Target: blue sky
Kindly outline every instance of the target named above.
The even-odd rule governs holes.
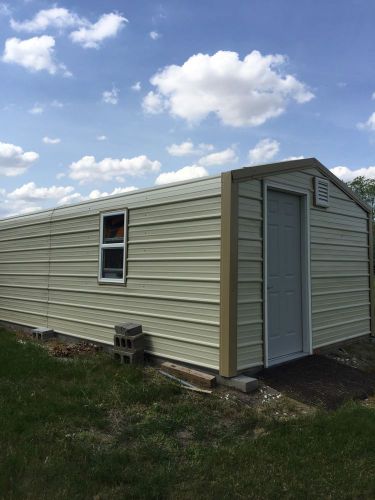
[[[375,4],[369,1],[312,1],[243,0],[234,2],[150,1],[90,1],[54,3],[36,0],[18,0],[0,4],[1,61],[0,96],[0,215],[4,216],[123,191],[197,177],[247,165],[313,155],[345,180],[361,173],[375,178],[375,101],[374,32]]]

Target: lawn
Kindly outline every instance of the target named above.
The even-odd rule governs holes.
[[[14,333],[0,331],[0,499],[81,499],[169,498],[173,499],[228,498],[375,498],[375,408],[355,403],[330,413],[318,411],[285,419],[278,418],[279,412],[271,405],[261,411],[221,391],[208,395],[190,393],[165,380],[153,368],[139,369],[115,364],[109,356],[104,354],[81,356],[68,360],[51,357],[44,348],[33,342],[20,340]]]

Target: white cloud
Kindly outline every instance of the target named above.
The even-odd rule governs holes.
[[[302,155],[298,156],[293,156],[287,157],[281,160],[282,161],[292,161],[297,160],[304,159],[304,156]]]
[[[58,201],[58,205],[64,205],[72,203],[77,203],[82,201],[98,199],[99,198],[131,192],[137,190],[138,188],[134,186],[127,187],[118,187],[113,189],[112,192],[102,192],[99,190],[93,190],[86,196],[83,195],[77,192],[72,193],[65,196]]]
[[[236,127],[261,125],[266,121],[283,113],[292,99],[300,104],[310,101],[314,96],[302,82],[292,75],[283,73],[282,69],[287,57],[280,55],[264,55],[254,50],[241,61],[236,52],[220,51],[211,56],[207,54],[198,54],[191,56],[182,66],[174,65],[165,67],[153,76],[150,81],[156,90],[148,93],[143,102],[143,107],[146,112],[157,113],[168,110],[170,114],[184,119],[191,123],[198,122],[212,113],[218,116],[222,123]]]
[[[42,71],[43,70],[47,71],[51,74],[55,74],[59,71],[63,73],[66,76],[71,76],[71,73],[66,69],[65,65],[56,63],[54,56],[54,51],[55,41],[53,37],[45,35],[24,40],[17,38],[10,38],[6,40],[2,60],[7,63],[17,64],[32,72]]]
[[[15,176],[23,174],[39,157],[37,153],[32,151],[24,152],[22,148],[13,144],[6,143],[0,142],[0,175],[11,176]]]
[[[58,144],[62,141],[61,140],[60,138],[51,138],[47,136],[46,136],[41,140],[46,144],[52,144],[50,145]]]
[[[102,101],[108,104],[116,105],[118,103],[119,97],[119,89],[118,89],[115,87],[113,87],[112,90],[104,91],[102,94]]]
[[[59,180],[67,176],[66,175],[64,172],[59,172],[56,176],[57,179]]]
[[[103,14],[96,23],[90,23],[86,22],[86,25],[81,27],[77,30],[70,33],[70,37],[73,42],[79,44],[85,48],[99,48],[101,43],[108,38],[115,37],[122,28],[128,21],[126,18],[119,14],[115,13]]]
[[[155,182],[156,185],[160,185],[165,184],[198,178],[208,176],[208,171],[204,167],[197,165],[193,165],[189,166],[186,166],[178,170],[162,173],[158,176]]]
[[[352,170],[345,166],[338,166],[329,170],[342,180],[346,182],[351,181],[356,177],[361,176],[371,179],[375,179],[375,166],[364,167],[354,170]]]
[[[99,141],[103,141],[107,140],[107,136],[105,135],[100,135],[95,138]]]
[[[49,28],[56,28],[62,30],[62,29],[75,27],[83,24],[83,20],[80,19],[79,16],[71,12],[67,8],[54,7],[49,9],[40,10],[32,19],[20,22],[11,19],[10,23],[12,28],[17,31],[34,32],[36,33],[45,31]]]
[[[264,163],[270,161],[279,152],[279,148],[280,144],[278,141],[267,138],[263,139],[256,144],[254,148],[249,150],[248,157],[251,164],[255,164]]]
[[[137,92],[141,90],[141,84],[139,80],[138,82],[134,83],[131,87],[131,88],[133,91],[137,91]]]
[[[0,16],[10,16],[11,14],[11,10],[8,4],[4,3],[0,3]]]
[[[40,105],[36,103],[33,107],[28,110],[29,113],[32,114],[37,115],[42,114],[44,110],[43,106]]]
[[[159,161],[153,161],[144,155],[128,159],[124,158],[120,159],[106,158],[97,162],[94,156],[85,156],[76,162],[73,162],[69,167],[70,170],[69,177],[83,183],[99,180],[108,181],[121,175],[134,177],[143,175],[149,173],[155,173],[159,172],[161,165]]]
[[[150,91],[144,98],[142,102],[142,105],[143,109],[146,113],[153,114],[157,114],[162,112],[165,108],[164,100],[163,99],[161,95],[153,92],[154,91]]]
[[[364,130],[375,131],[375,112],[373,112],[370,116],[366,122],[362,123],[358,123],[357,126],[359,129]]]
[[[56,186],[54,185],[50,187],[39,187],[33,182],[29,182],[11,192],[6,196],[11,200],[36,201],[51,199],[57,200],[64,196],[73,192],[74,188],[71,186]]]
[[[64,106],[64,105],[61,101],[57,100],[52,100],[54,101],[51,101],[50,105],[55,108],[63,108]]]
[[[235,152],[232,148],[228,148],[222,151],[209,154],[199,159],[198,164],[206,167],[223,165],[228,163],[232,163],[238,160]]]
[[[197,146],[196,147],[190,139],[179,144],[173,144],[167,147],[166,148],[167,152],[172,156],[177,156],[179,157],[191,155],[200,155],[213,150],[214,146],[210,144],[206,144],[202,143]]]
[[[149,34],[150,38],[155,41],[159,39],[161,37],[160,33],[159,33],[155,31],[151,31]]]
[[[104,197],[132,192],[138,189],[138,188],[134,186],[130,186],[128,187],[120,187],[114,188],[112,192],[102,192],[98,190],[92,190],[87,197],[83,198],[86,199],[90,199],[88,200]]]

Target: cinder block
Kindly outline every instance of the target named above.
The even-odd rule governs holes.
[[[136,352],[124,351],[125,350],[115,348],[114,351],[114,359],[122,364],[135,364],[140,365],[144,363],[144,352],[143,350],[135,351]]]
[[[115,325],[115,330],[117,334],[122,335],[134,336],[138,334],[142,333],[142,326],[141,324],[133,323],[123,323],[121,324]]]
[[[126,351],[134,351],[144,349],[144,336],[142,333],[132,336],[114,334],[114,344],[115,348],[122,349]]]
[[[55,337],[55,333],[52,329],[44,328],[36,328],[31,331],[33,339],[41,341],[45,341]]]
[[[242,392],[247,393],[255,391],[259,387],[259,383],[258,379],[246,376],[247,375],[239,375],[234,377],[229,378],[223,377],[217,377],[219,383],[226,386],[234,388]]]

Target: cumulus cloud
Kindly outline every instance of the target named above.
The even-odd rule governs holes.
[[[0,142],[0,175],[11,176],[15,176],[23,174],[39,157],[38,153],[32,151],[24,152],[22,148],[13,144]]]
[[[8,4],[6,3],[0,3],[0,16],[10,16],[11,14],[11,10]]]
[[[304,156],[302,155],[298,156],[293,156],[287,157],[281,160],[282,161],[292,161],[297,160],[304,159]]]
[[[148,93],[144,100],[144,111],[151,113],[157,113],[167,110],[171,115],[182,118],[191,123],[199,122],[211,114],[216,115],[223,124],[236,127],[261,125],[270,118],[277,117],[285,111],[290,101],[294,101],[300,104],[310,101],[314,96],[307,86],[295,77],[282,71],[287,57],[280,55],[263,55],[258,51],[254,50],[241,60],[236,52],[220,51],[211,56],[207,54],[197,54],[192,56],[180,66],[176,65],[168,66],[156,73],[149,81],[156,89]]]
[[[141,89],[141,85],[140,81],[138,81],[132,85],[131,88],[134,92],[135,91],[139,92]]]
[[[99,48],[102,42],[106,39],[115,37],[118,33],[128,21],[126,18],[119,14],[115,13],[103,14],[96,23],[92,23],[86,22],[84,26],[81,27],[77,30],[70,33],[70,37],[73,42],[78,44],[85,48]]]
[[[199,165],[206,167],[223,165],[228,163],[232,163],[238,160],[235,152],[232,148],[228,148],[222,151],[209,154],[199,159]]]
[[[63,108],[64,106],[64,105],[61,101],[54,99],[56,100],[51,101],[50,105],[52,106],[50,107],[59,108]]]
[[[47,136],[46,136],[41,140],[46,144],[52,144],[50,145],[58,144],[62,141],[61,140],[60,138],[51,138]]]
[[[99,141],[103,141],[107,140],[107,136],[105,135],[100,135],[95,138]]]
[[[10,22],[12,28],[17,31],[32,32],[36,33],[45,31],[49,28],[56,28],[62,30],[62,29],[75,27],[83,24],[83,20],[80,19],[79,16],[71,12],[67,8],[53,7],[54,8],[40,10],[32,19],[20,22],[13,19]]]
[[[119,97],[119,89],[118,89],[115,87],[113,87],[112,90],[104,91],[102,94],[102,101],[108,104],[116,105],[118,103]]]
[[[50,187],[39,187],[33,182],[29,182],[9,193],[7,197],[12,200],[35,201],[39,201],[49,199],[55,199],[57,200],[75,190],[72,186],[56,186],[54,185]]]
[[[142,104],[143,110],[147,113],[152,114],[156,114],[160,113],[165,110],[166,106],[165,107],[165,102],[161,95],[152,91],[150,91],[144,98],[142,102]]]
[[[4,53],[2,58],[3,62],[16,64],[21,66],[32,72],[42,71],[44,70],[51,74],[55,74],[60,71],[66,76],[72,76],[63,64],[59,64],[55,61],[54,52],[55,41],[53,37],[46,35],[23,40],[15,37],[6,39]]]
[[[358,169],[352,170],[345,166],[338,166],[329,170],[333,173],[338,177],[345,182],[352,181],[355,177],[362,176],[371,179],[375,179],[375,166],[364,167]]]
[[[199,165],[192,165],[190,166],[186,166],[178,170],[162,173],[156,178],[155,184],[160,185],[192,179],[197,178],[204,177],[209,175],[207,170],[203,167]]]
[[[364,130],[375,131],[375,112],[373,112],[370,116],[367,121],[362,123],[358,123],[357,126],[360,130]]]
[[[124,158],[120,159],[106,158],[97,162],[94,156],[85,156],[76,162],[73,162],[69,167],[70,172],[68,176],[82,183],[99,180],[104,181],[108,181],[122,175],[134,177],[144,175],[150,173],[158,173],[161,167],[160,161],[151,161],[145,154],[128,159]]]
[[[158,32],[154,31],[151,31],[149,34],[150,38],[155,41],[159,39],[161,36]]]
[[[75,191],[73,186],[54,186],[46,187],[38,186],[33,182],[29,182],[12,191],[7,193],[5,189],[0,189],[0,212],[2,216],[10,216],[30,213],[43,208],[54,206],[58,206],[80,202],[123,193],[131,192],[137,189],[135,186],[123,187],[116,187],[110,192],[102,192],[98,190],[92,190],[87,196]]]
[[[44,110],[43,106],[40,105],[36,103],[33,107],[28,110],[29,113],[32,114],[37,115],[42,114]]]
[[[213,150],[214,146],[210,144],[206,144],[202,143],[195,146],[191,140],[187,140],[179,144],[173,144],[166,147],[167,152],[172,156],[183,157],[181,156],[196,155],[200,155]]]
[[[248,157],[251,164],[255,164],[264,163],[270,161],[279,151],[280,144],[278,141],[267,138],[263,139],[256,144],[254,148],[249,150]]]

